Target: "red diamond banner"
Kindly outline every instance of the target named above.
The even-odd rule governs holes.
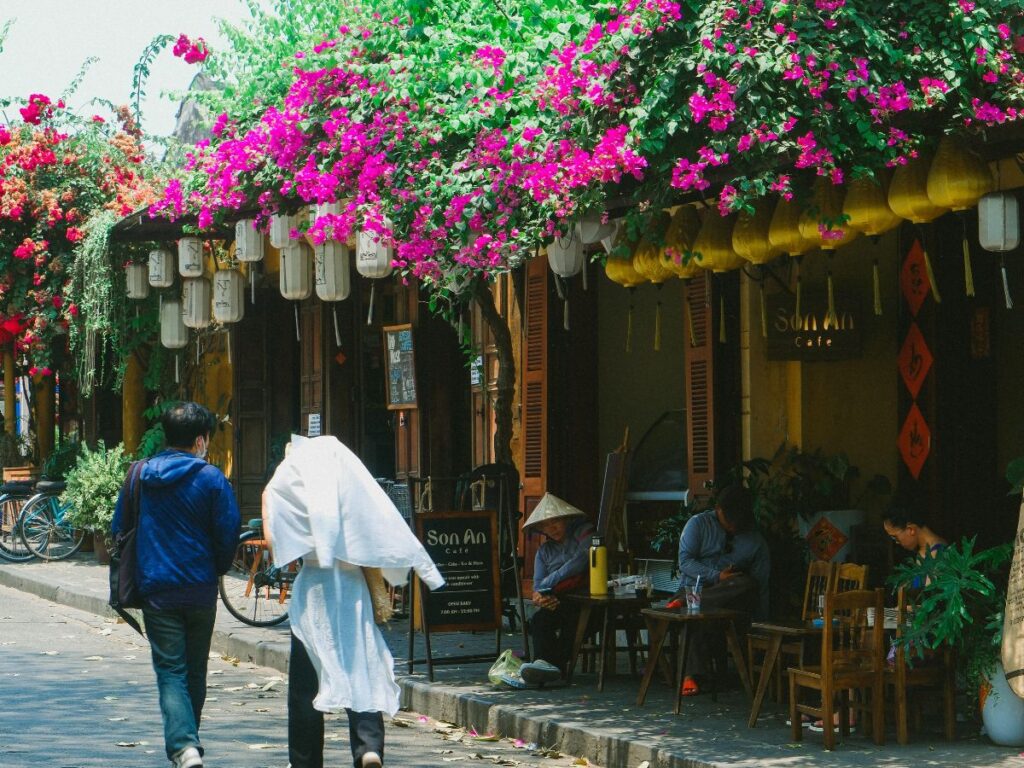
[[[901,290],[911,312],[911,316],[916,316],[930,291],[930,286],[925,265],[924,253],[919,241],[915,240],[909,251],[901,269],[900,278],[900,284]]]
[[[848,541],[847,535],[835,525],[825,517],[821,517],[811,528],[805,536],[812,554],[819,560],[830,561]]]
[[[898,357],[898,363],[900,374],[912,397],[916,399],[934,361],[933,356],[917,324],[912,322]]]
[[[918,406],[915,402],[911,407],[898,438],[898,448],[905,463],[915,480],[919,478],[920,473],[927,458],[930,453],[930,430]]]

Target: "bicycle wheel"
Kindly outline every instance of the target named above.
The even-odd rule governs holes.
[[[36,556],[45,560],[62,560],[74,554],[83,545],[85,530],[73,528],[66,520],[66,514],[69,508],[69,504],[62,504],[57,496],[44,496],[25,505],[20,518],[21,536],[27,548]]]
[[[24,562],[32,559],[34,555],[26,546],[21,535],[19,520],[23,507],[29,496],[19,496],[4,495],[0,500],[0,559],[16,562]]]
[[[220,578],[219,591],[224,605],[233,616],[248,625],[262,627],[277,625],[286,620],[288,615],[287,600],[294,572],[273,567],[270,551],[262,538],[249,537],[239,542],[230,570]]]

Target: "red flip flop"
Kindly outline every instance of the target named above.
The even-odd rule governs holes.
[[[700,692],[700,688],[696,681],[693,677],[685,677],[681,689],[681,695],[685,697],[690,696],[697,696]]]

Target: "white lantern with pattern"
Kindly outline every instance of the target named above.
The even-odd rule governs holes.
[[[567,278],[575,276],[580,272],[584,264],[583,242],[576,228],[571,228],[565,236],[557,231],[552,243],[548,245],[546,249],[550,268],[558,277]]]
[[[1015,195],[1010,192],[994,192],[982,196],[978,202],[979,240],[981,246],[986,250],[996,252],[1004,252],[1016,249],[1020,242],[1019,208]]]
[[[160,341],[165,348],[175,350],[184,348],[188,342],[188,332],[184,323],[182,302],[176,298],[165,300],[162,304],[160,312]]]
[[[294,215],[276,214],[271,217],[269,237],[271,245],[275,248],[282,249],[292,244],[291,231],[298,228],[298,216]]]
[[[239,322],[244,316],[244,281],[240,271],[233,269],[219,270],[213,277],[213,318],[219,323],[232,323]]]
[[[372,280],[389,277],[393,270],[393,249],[380,241],[378,234],[361,229],[357,234],[356,241],[356,268],[359,274]],[[371,291],[367,319],[367,325],[372,325],[375,300],[375,283],[371,282]],[[390,228],[390,222],[385,220],[385,225]]]
[[[239,262],[248,263],[259,262],[264,259],[264,240],[263,233],[254,226],[255,222],[251,219],[243,219],[236,222],[235,227],[235,240],[236,244],[235,257]]]
[[[128,298],[134,300],[140,300],[145,299],[149,295],[148,268],[146,264],[138,263],[130,263],[126,269],[126,290]]]
[[[308,298],[313,293],[312,276],[313,257],[312,250],[306,242],[297,240],[281,250],[281,260],[279,276],[280,294],[287,299],[296,301]]]
[[[187,327],[197,329],[206,328],[211,322],[211,295],[212,291],[210,281],[204,277],[184,279],[183,284],[182,297],[184,322]]]
[[[148,265],[148,281],[150,286],[157,288],[163,288],[172,287],[174,280],[174,255],[169,249],[157,249],[149,252]]]
[[[322,301],[335,302],[346,299],[350,294],[351,283],[350,272],[350,250],[344,243],[332,240],[328,240],[315,248],[315,260],[314,265],[315,287],[316,294]]]
[[[617,231],[616,225],[610,221],[602,221],[602,216],[585,216],[576,226],[577,232],[580,239],[583,244],[593,244],[615,235]]]
[[[186,236],[179,239],[178,244],[178,269],[181,276],[187,278],[197,278],[203,275],[203,251],[201,238],[190,236]]]

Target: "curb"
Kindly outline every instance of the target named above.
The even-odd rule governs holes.
[[[610,736],[604,732],[561,723],[549,717],[529,714],[525,709],[493,702],[475,692],[465,691],[411,677],[395,675],[401,690],[401,706],[436,720],[448,722],[483,733],[511,736],[580,757],[609,768],[638,765],[647,760],[652,768],[716,768],[715,764],[670,753],[653,744]],[[66,606],[112,619],[118,618],[107,604],[105,597],[73,591],[60,584],[23,576],[0,568],[0,584]],[[288,642],[256,641],[240,633],[215,630],[210,648],[219,653],[241,659],[285,673],[288,667]]]

